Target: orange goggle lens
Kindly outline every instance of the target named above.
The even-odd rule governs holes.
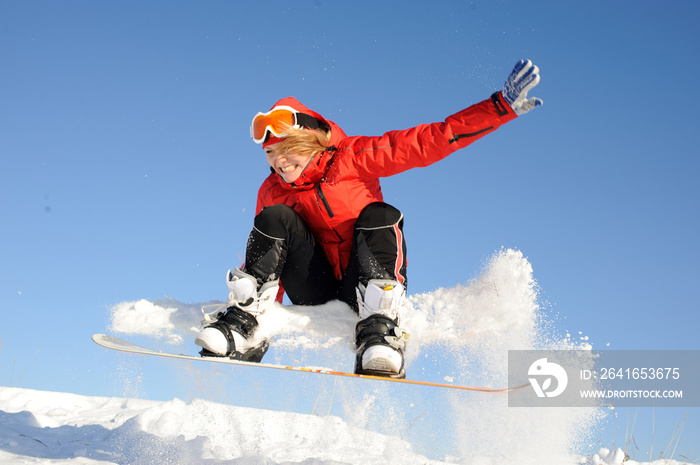
[[[253,119],[251,126],[251,137],[256,143],[260,144],[264,142],[269,132],[276,136],[280,136],[284,132],[291,127],[297,126],[297,111],[290,107],[278,106],[266,113],[258,113]]]

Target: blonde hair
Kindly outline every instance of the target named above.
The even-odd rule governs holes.
[[[276,149],[282,153],[286,153],[293,150],[296,154],[303,155],[307,155],[312,158],[318,154],[323,152],[329,146],[331,131],[322,131],[303,128],[298,128],[290,127],[279,136],[283,139]]]

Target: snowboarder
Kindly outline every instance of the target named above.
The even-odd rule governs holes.
[[[267,342],[253,343],[252,335],[258,325],[257,318],[286,292],[294,305],[319,305],[338,298],[350,305],[359,316],[355,332],[356,354],[355,373],[405,378],[404,353],[407,335],[399,326],[406,293],[406,246],[403,234],[403,214],[383,201],[379,179],[439,161],[542,103],[540,99],[527,97],[527,92],[539,83],[539,70],[530,60],[520,60],[501,89],[487,99],[450,116],[443,122],[422,125],[409,129],[388,132],[379,137],[347,136],[338,125],[306,107],[292,97],[281,99],[267,112],[257,114],[252,121],[251,136],[265,151],[272,172],[259,189],[253,228],[248,238],[244,266],[228,272],[229,306],[213,323],[206,326],[195,340],[203,356],[223,356],[259,362],[269,346]]]

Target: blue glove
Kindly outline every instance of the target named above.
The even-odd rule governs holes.
[[[518,116],[526,113],[534,108],[543,104],[542,100],[538,98],[527,98],[527,92],[537,85],[540,81],[539,70],[530,60],[520,60],[516,65],[506,81],[502,92],[503,96]]]

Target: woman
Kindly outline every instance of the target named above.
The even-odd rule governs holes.
[[[379,137],[347,136],[339,126],[290,97],[278,101],[270,111],[254,116],[250,135],[265,151],[272,172],[259,189],[254,225],[247,242],[244,266],[228,272],[229,308],[201,331],[194,343],[201,345],[203,356],[223,356],[259,362],[267,349],[267,341],[255,346],[251,337],[258,324],[257,317],[285,292],[294,305],[318,305],[338,298],[349,304],[360,316],[355,333],[357,351],[355,373],[404,378],[404,349],[408,335],[399,326],[406,293],[406,247],[403,235],[403,214],[383,201],[379,179],[416,167],[427,166],[466,146],[543,102],[538,98],[527,98],[527,92],[539,83],[539,69],[528,60],[521,60],[507,79],[504,89],[485,100],[451,116],[441,123],[425,124],[406,130],[389,132]]]

